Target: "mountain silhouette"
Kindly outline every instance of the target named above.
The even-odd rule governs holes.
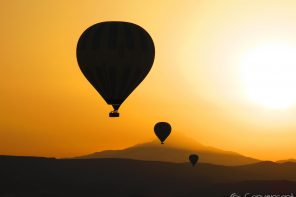
[[[291,162],[296,163],[296,159],[288,159],[286,160],[278,160],[277,163],[284,163]]]
[[[250,164],[259,162],[259,160],[241,155],[237,153],[228,151],[224,151],[213,147],[208,147],[201,144],[189,138],[182,136],[173,136],[162,146],[158,141],[154,141],[146,143],[136,145],[125,149],[119,150],[107,150],[77,157],[74,158],[80,159],[101,158],[123,158],[140,160],[155,161],[175,162],[180,163],[188,161],[188,156],[193,153],[199,155],[199,162],[209,163],[221,165],[225,165],[229,166]]]
[[[28,196],[32,197],[39,196],[91,196],[110,197],[114,196],[133,197],[152,197],[168,196],[172,197],[183,196],[204,196],[209,197],[228,196],[232,193],[236,193],[251,192],[255,194],[272,192],[285,194],[289,194],[296,191],[296,163],[287,163],[281,164],[270,162],[261,162],[254,164],[239,166],[222,166],[203,163],[199,163],[196,167],[192,167],[189,163],[175,163],[155,161],[144,161],[125,159],[62,159],[7,156],[0,156],[0,196]]]

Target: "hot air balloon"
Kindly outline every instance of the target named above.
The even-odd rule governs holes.
[[[169,135],[170,135],[171,131],[171,127],[169,123],[165,122],[160,122],[156,123],[154,127],[154,131],[156,135],[159,139],[161,142],[161,144],[164,144],[164,142]]]
[[[199,158],[199,156],[195,154],[191,154],[190,156],[189,154],[189,160],[193,167],[194,165],[195,167],[195,165],[197,162]]]
[[[149,72],[154,61],[155,54],[155,50],[153,41],[149,34],[141,27],[135,24],[127,22],[112,21],[98,23],[86,29],[80,37],[78,42],[76,51],[77,59],[80,69],[84,75],[91,84],[109,105],[112,105],[114,110],[108,114],[111,117],[119,117],[118,109],[125,100],[132,92],[143,80]]]

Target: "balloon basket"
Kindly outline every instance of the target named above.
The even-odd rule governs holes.
[[[109,113],[109,117],[119,117],[119,113],[117,111],[113,111]]]

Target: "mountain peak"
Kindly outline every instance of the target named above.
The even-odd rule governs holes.
[[[155,140],[145,143],[139,144],[120,150],[107,150],[93,153],[88,155],[77,157],[75,157],[79,159],[104,158],[123,158],[140,160],[157,161],[175,162],[177,163],[188,162],[188,155],[194,153],[199,155],[200,162],[231,166],[236,165],[242,165],[255,163],[260,161],[259,160],[247,157],[234,152],[226,151],[221,150],[213,147],[208,147],[201,144],[192,139],[185,137],[179,138],[173,137],[166,141],[164,145]]]

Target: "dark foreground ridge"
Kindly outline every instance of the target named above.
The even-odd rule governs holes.
[[[193,167],[188,163],[175,163],[152,161],[143,161],[124,159],[62,159],[6,156],[0,156],[0,196],[28,196],[32,197],[39,196],[91,196],[110,197],[115,196],[146,197],[185,196],[204,197],[229,196],[233,193],[241,194],[245,193],[264,194],[296,194],[296,163],[285,163],[281,164],[270,162],[262,162],[255,164],[234,167],[200,163]]]

